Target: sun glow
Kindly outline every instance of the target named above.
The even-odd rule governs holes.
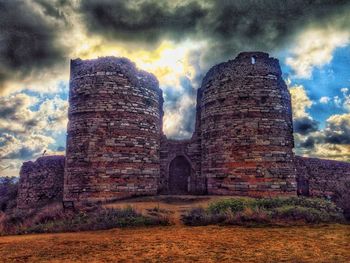
[[[164,91],[168,89],[176,90],[183,94],[177,103],[176,108],[167,109],[165,103],[165,110],[163,131],[169,136],[174,136],[178,134],[182,124],[187,116],[184,116],[187,108],[195,106],[195,98],[185,94],[184,89],[181,82],[183,78],[187,78],[193,86],[195,78],[198,73],[198,65],[200,65],[199,56],[192,56],[199,53],[205,46],[205,42],[195,42],[187,40],[182,42],[176,43],[171,41],[165,40],[161,42],[154,49],[132,45],[127,45],[115,42],[108,42],[98,37],[89,37],[79,32],[79,35],[75,38],[80,40],[76,43],[83,43],[75,47],[73,58],[91,59],[106,56],[126,57],[136,64],[138,68],[142,69],[155,75],[159,81],[160,86]],[[180,136],[188,137],[191,134],[180,134]],[[198,61],[194,61],[194,57]]]
[[[176,43],[166,40],[162,41],[158,46],[153,49],[141,48],[134,45],[127,45],[114,42],[106,42],[97,37],[88,37],[80,33],[76,38],[79,39],[78,43],[82,43],[81,45],[77,45],[74,50],[72,56],[77,58],[88,59],[96,58],[104,56],[108,56],[127,57],[137,65],[137,67],[152,73],[157,77],[162,87],[170,86],[174,88],[180,88],[180,81],[181,77],[188,77],[189,79],[193,79],[196,73],[195,69],[188,59],[192,52],[200,50],[204,47],[204,43],[190,41],[188,40],[180,43]]]

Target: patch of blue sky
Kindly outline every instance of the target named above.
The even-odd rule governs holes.
[[[61,131],[57,132],[50,134],[50,138],[51,136],[55,141],[55,142],[49,145],[49,150],[53,151],[57,151],[59,148],[64,147],[65,149],[66,145],[66,131]]]
[[[343,88],[350,88],[350,44],[348,46],[336,49],[333,54],[333,58],[331,62],[321,67],[314,67],[310,79],[298,78],[293,74],[293,70],[283,62],[285,61],[285,56],[281,61],[281,66],[285,79],[290,78],[292,82],[292,85],[303,85],[309,98],[313,101],[313,105],[308,111],[314,119],[320,122],[320,127],[322,128],[326,119],[335,114],[342,114],[346,112],[341,103],[337,103],[333,98],[337,97],[342,100],[344,96],[341,90]],[[323,97],[331,98],[328,103],[320,103],[319,100]],[[287,52],[283,55],[286,56]]]

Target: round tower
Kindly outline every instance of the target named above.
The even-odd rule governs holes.
[[[202,176],[207,177],[207,186],[209,194],[264,196],[269,196],[285,194],[291,195],[296,193],[295,168],[293,161],[293,150],[294,145],[290,94],[281,76],[281,71],[278,60],[270,57],[267,53],[257,52],[246,52],[240,54],[233,60],[214,66],[206,75],[199,91],[201,95],[200,106],[200,122],[202,154]]]
[[[157,79],[151,74],[137,70],[134,64],[125,58],[105,57],[92,60],[71,60],[71,67],[67,139],[66,160],[64,184],[64,201],[106,201],[134,195],[147,195],[156,194],[160,172],[159,152],[160,148],[160,139],[162,131],[163,101],[162,92],[159,88]]]

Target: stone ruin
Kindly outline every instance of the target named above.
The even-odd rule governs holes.
[[[34,208],[46,205],[47,203],[61,201],[63,197],[63,183],[65,160],[65,156],[46,156],[38,158],[35,162],[30,161],[24,162],[21,168],[17,201],[17,207],[21,209]]]
[[[297,170],[297,181],[298,187],[297,187],[299,195],[317,197],[332,197],[333,195],[345,182],[350,180],[350,163],[343,162],[331,160],[323,160],[315,158],[308,158],[296,156],[295,159]]]
[[[122,198],[134,195],[153,195],[157,193],[160,174],[160,159],[159,155],[162,130],[163,104],[162,92],[159,88],[157,79],[151,74],[136,69],[135,65],[126,59],[108,57],[99,59],[83,61],[79,59],[71,61],[71,73],[69,98],[68,129],[64,186],[64,199],[77,201],[86,200],[108,200]]]
[[[330,161],[295,157],[293,153],[294,142],[293,137],[292,114],[290,94],[281,76],[279,61],[262,52],[245,52],[239,54],[235,59],[215,66],[207,73],[197,94],[195,131],[190,139],[184,140],[167,139],[162,130],[163,106],[163,97],[156,76],[139,70],[126,58],[107,57],[90,60],[72,60],[70,81],[67,141],[65,164],[62,157],[41,157],[35,162],[24,162],[20,175],[18,206],[22,208],[37,206],[56,200],[68,201],[78,203],[89,201],[110,201],[131,196],[165,194],[238,195],[242,196],[265,197],[297,194],[297,186],[308,185],[310,194],[316,191],[317,174],[322,166],[322,172],[331,167],[327,173],[342,173],[349,170],[350,164],[336,165],[327,165]]]

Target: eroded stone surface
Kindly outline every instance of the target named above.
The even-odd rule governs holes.
[[[201,170],[202,176],[207,177],[207,188],[209,194],[232,194],[256,196],[290,195],[296,193],[295,175],[295,169],[292,150],[294,146],[293,137],[291,103],[289,91],[281,76],[281,70],[277,59],[271,58],[268,54],[260,52],[249,52],[239,54],[236,59],[215,66],[206,74],[199,92],[201,98],[200,103],[200,115],[201,149],[202,158]]]
[[[296,156],[297,177],[298,187],[298,194],[306,196],[321,197],[332,197],[334,193],[338,188],[342,187],[342,182],[350,178],[350,163],[343,162],[337,161],[320,159],[316,158],[308,158]]]
[[[84,200],[97,201],[103,201],[135,195],[156,194],[160,174],[159,163],[160,140],[162,131],[163,101],[162,92],[159,88],[157,79],[151,74],[137,70],[134,64],[127,59],[110,57],[93,60],[72,60],[71,65],[71,72],[69,102],[69,115],[64,190],[64,199],[78,201]]]
[[[17,207],[22,209],[35,208],[49,204],[50,202],[61,201],[63,196],[63,186],[64,168],[65,156],[45,156],[39,158],[34,162],[30,161],[23,163],[20,172],[20,176],[17,201]]]

